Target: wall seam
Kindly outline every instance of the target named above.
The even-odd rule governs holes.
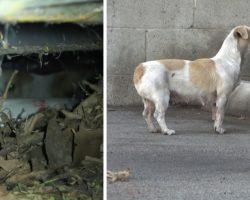
[[[147,36],[148,30],[145,30],[145,61],[147,61]]]
[[[195,14],[196,10],[197,0],[193,0],[193,22],[190,28],[194,28],[195,26]]]
[[[115,0],[112,0],[112,13],[111,24],[112,28],[114,24],[114,19],[116,14],[115,5]],[[107,25],[107,27],[108,27],[108,26]]]

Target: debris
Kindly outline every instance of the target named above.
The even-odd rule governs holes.
[[[0,186],[0,197],[6,196],[8,194],[6,186],[2,186],[4,185]]]
[[[65,110],[61,110],[61,111],[64,115],[66,118],[71,119],[78,119],[78,120],[82,119],[82,116],[79,115],[72,112],[67,111]]]
[[[74,154],[74,158],[73,156],[74,163],[75,165],[79,164],[82,160],[84,160],[86,156],[90,156],[98,158],[102,157],[101,156],[100,148],[96,148],[97,146],[100,147],[103,138],[102,129],[88,129],[80,127],[80,130],[74,136],[74,149],[75,147]]]
[[[35,114],[28,119],[24,124],[23,132],[24,134],[28,134],[32,132],[34,129],[36,125],[44,116],[44,114],[42,113],[38,113],[36,114]]]
[[[3,104],[6,99],[7,99],[8,93],[8,92],[15,77],[18,72],[18,70],[14,70],[14,71],[11,76],[8,82],[2,97],[1,96],[0,105],[0,111],[2,110]]]
[[[6,180],[6,183],[9,187],[17,184],[18,183],[22,183],[24,186],[25,184],[32,185],[33,181],[44,180],[48,178],[49,178],[53,171],[51,170],[43,170],[41,171],[35,171],[30,173],[16,174],[12,176]]]
[[[88,86],[95,91],[94,92],[93,94],[89,96],[76,107],[72,112],[76,114],[82,116],[82,118],[86,127],[94,129],[102,127],[103,123],[103,100],[102,95],[103,97],[102,91],[102,87],[100,84],[98,87],[85,81],[82,86],[83,88],[87,86]]]
[[[129,170],[126,170],[122,171],[115,172],[109,171],[107,171],[107,177],[111,183],[118,181],[128,181],[130,173]]]
[[[5,195],[0,196],[2,198],[4,198],[4,200],[18,200],[18,198],[12,194],[8,193]]]
[[[73,139],[73,135],[70,129],[66,124],[59,123],[61,122],[56,119],[58,118],[52,118],[49,122],[46,135],[45,141],[45,145],[46,151],[48,158],[48,162],[51,167],[56,167],[54,168],[61,167],[66,165],[70,165],[72,162],[72,158],[73,150],[72,145]]]
[[[21,134],[17,136],[18,140],[17,138],[17,143],[19,146],[20,147],[31,145],[42,145],[43,140],[44,136],[44,132],[41,132],[37,131],[37,132],[26,134],[22,134],[21,136]]]
[[[94,157],[88,156],[86,156],[85,159],[87,161],[95,162],[100,163],[102,163],[102,160]]]
[[[5,110],[0,112],[0,178],[1,186],[8,188],[7,195],[4,199],[68,199],[102,199],[103,171],[102,153],[101,148],[103,141],[103,111],[102,90],[100,85],[94,85],[86,82],[81,85],[81,88],[85,88],[88,93],[73,110],[44,108],[26,118],[22,118],[22,113],[16,118],[12,118],[11,111]],[[0,188],[0,197],[6,194]]]
[[[21,166],[25,164],[21,161],[16,159],[8,160],[6,160],[2,157],[0,157],[0,167],[6,171],[8,172],[12,171],[17,168],[21,167]]]

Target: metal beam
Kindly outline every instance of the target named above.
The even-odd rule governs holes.
[[[29,24],[5,25],[0,25],[0,55],[13,54],[23,54],[38,53],[45,54],[54,52],[71,51],[81,50],[85,51],[94,50],[102,50],[103,46],[102,33],[102,25],[98,26],[82,26],[75,24],[52,24],[50,25],[42,23],[36,23],[32,24],[28,23]]]

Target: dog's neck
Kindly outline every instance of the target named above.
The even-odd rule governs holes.
[[[229,62],[227,63],[232,63],[232,66],[241,66],[242,59],[243,59],[245,54],[245,50],[239,48],[238,42],[236,38],[234,37],[233,32],[231,32],[224,41],[221,48],[214,58],[219,59],[221,59],[220,58],[224,60],[226,59]]]

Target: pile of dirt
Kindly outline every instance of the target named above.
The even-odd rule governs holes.
[[[63,109],[58,110],[47,108],[36,113],[23,120],[22,113],[15,118],[11,118],[11,112],[5,111],[0,112],[0,198],[11,199],[48,199],[52,200],[57,199],[102,199],[103,172],[102,155],[103,127],[103,95],[101,83],[96,85],[83,81],[79,86],[87,96],[72,110]]]

